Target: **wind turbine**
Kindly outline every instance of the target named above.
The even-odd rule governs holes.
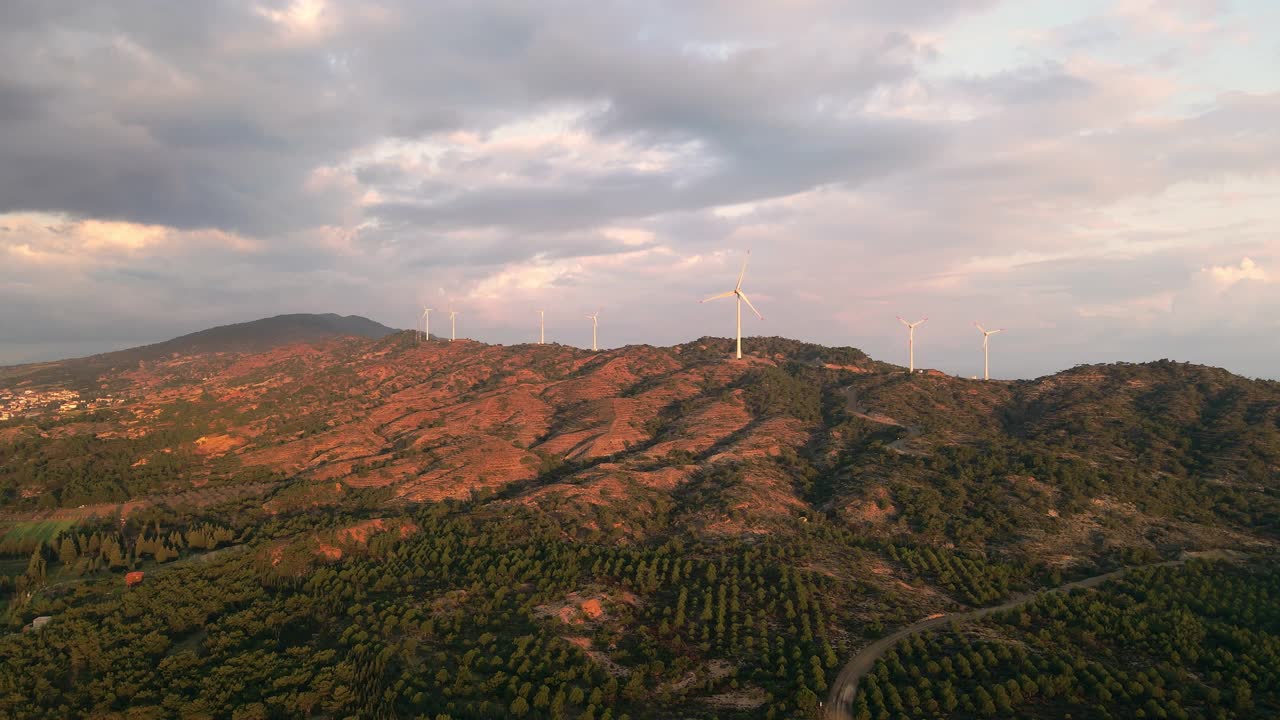
[[[449,314],[451,322],[451,336],[450,341],[456,340],[456,319],[457,315],[462,314],[458,311],[454,310],[450,310]]]
[[[429,325],[429,316],[433,308],[425,307],[422,316],[424,323],[425,338],[428,342],[430,340]]]
[[[704,303],[714,300],[732,296],[736,297],[737,304],[736,323],[736,359],[742,359],[741,309],[743,301],[762,321],[763,317],[754,307],[741,289],[750,252],[748,251],[743,263],[737,283],[733,290],[710,297],[700,301]]]
[[[914,329],[925,322],[929,319],[926,317],[914,323],[909,323],[899,315],[897,319],[909,329],[909,374],[914,374]]]
[[[593,339],[592,350],[597,352],[597,332],[599,309],[595,313],[587,315],[585,317],[592,320],[593,326]]]
[[[989,331],[983,328],[979,323],[975,322],[974,325],[983,335],[984,369],[984,380],[989,380],[989,336],[1005,331],[1003,328]]]
[[[540,335],[539,344],[545,344],[545,310],[540,309],[536,311],[540,314]]]

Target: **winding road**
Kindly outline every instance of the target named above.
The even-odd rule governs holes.
[[[1230,554],[1223,551],[1212,550],[1194,553],[1185,553],[1179,559],[1119,569],[1035,593],[1018,595],[1001,604],[969,611],[931,617],[904,627],[866,646],[844,665],[830,689],[825,706],[824,717],[828,720],[852,720],[852,706],[861,679],[870,672],[877,660],[898,642],[913,635],[954,621],[965,622],[981,618],[992,613],[1015,608],[1047,594],[1068,592],[1072,590],[1092,588],[1135,569],[1180,565],[1194,558],[1231,558]]]
[[[897,428],[905,431],[905,436],[891,442],[886,445],[890,450],[904,454],[921,454],[917,451],[908,450],[906,446],[912,440],[922,435],[920,428],[904,425],[892,418],[886,416],[870,413],[869,409],[858,404],[853,384],[842,389],[842,393],[845,397],[848,409],[855,416],[870,422]]]

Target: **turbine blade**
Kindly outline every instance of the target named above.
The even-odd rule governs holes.
[[[739,292],[738,295],[758,317],[759,319],[763,320],[763,316],[751,303],[747,296],[743,293]]]
[[[745,275],[745,271],[746,271],[750,253],[750,250],[748,250],[744,259],[738,280],[735,289],[740,289]]]
[[[897,319],[903,324],[909,327],[913,327],[913,326],[900,316],[897,316]]]
[[[729,291],[716,295],[712,296],[700,301],[702,303],[703,303],[717,299],[733,296],[736,293],[733,291]]]
[[[977,329],[978,329],[984,334],[986,334],[986,330],[977,322],[975,320],[974,325]]]

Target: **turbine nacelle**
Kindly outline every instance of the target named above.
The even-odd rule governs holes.
[[[977,322],[975,320],[974,325],[982,334],[985,338],[990,336],[1004,331],[1006,329],[1002,328],[991,330],[987,330]]]

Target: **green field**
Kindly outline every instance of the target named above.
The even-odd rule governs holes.
[[[0,528],[0,553],[26,552],[32,550],[41,542],[49,542],[61,532],[75,525],[77,521],[72,518],[62,520],[48,520],[19,522],[5,528]]]

